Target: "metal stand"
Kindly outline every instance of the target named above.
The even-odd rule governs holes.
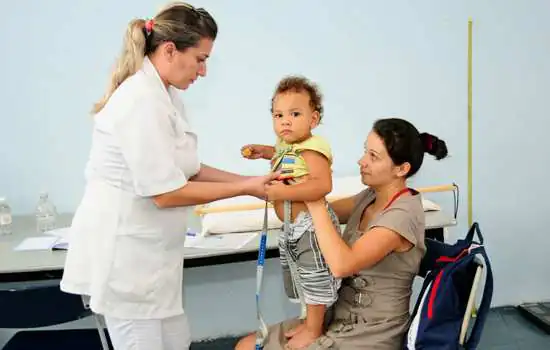
[[[97,314],[92,311],[92,314],[98,331],[102,346],[103,350],[110,350],[107,339],[105,331],[106,327],[104,320],[102,316]],[[85,309],[90,310],[89,301],[89,296],[82,295],[82,299]]]

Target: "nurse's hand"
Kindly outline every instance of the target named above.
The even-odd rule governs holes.
[[[268,184],[266,184],[265,189],[266,194],[269,201],[284,200],[288,197],[288,186],[286,185],[281,181],[273,181]]]
[[[280,172],[275,172],[262,176],[257,176],[246,179],[241,182],[243,195],[249,195],[254,196],[260,199],[265,199],[266,197],[265,185],[269,183],[275,179],[280,176]]]

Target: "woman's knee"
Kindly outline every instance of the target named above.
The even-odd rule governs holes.
[[[255,348],[255,340],[256,342],[255,334],[250,334],[240,339],[235,346],[235,350],[251,350]]]

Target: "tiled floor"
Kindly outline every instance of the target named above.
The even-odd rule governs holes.
[[[492,309],[485,325],[481,343],[478,349],[481,350],[550,350],[550,335],[544,332],[529,322],[513,307]],[[193,343],[190,350],[228,350],[233,349],[236,340],[233,338],[224,338],[209,342]]]
[[[485,326],[479,350],[550,350],[550,335],[544,332],[524,318],[515,308],[510,307],[508,308],[501,308],[492,310]]]

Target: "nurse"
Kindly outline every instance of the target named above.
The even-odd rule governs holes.
[[[187,119],[177,90],[187,90],[198,78],[206,76],[206,63],[217,35],[217,24],[207,11],[178,1],[166,7],[150,20],[137,19],[130,22],[127,29],[123,52],[112,75],[107,93],[94,107],[94,124],[91,149],[85,173],[87,182],[83,197],[72,221],[70,243],[60,288],[66,292],[90,297],[90,307],[96,313],[104,316],[115,350],[188,349],[190,342],[188,322],[182,306],[182,288],[185,233],[191,206],[240,195],[264,196],[264,186],[275,176],[244,177],[201,164],[197,154],[197,136]]]

